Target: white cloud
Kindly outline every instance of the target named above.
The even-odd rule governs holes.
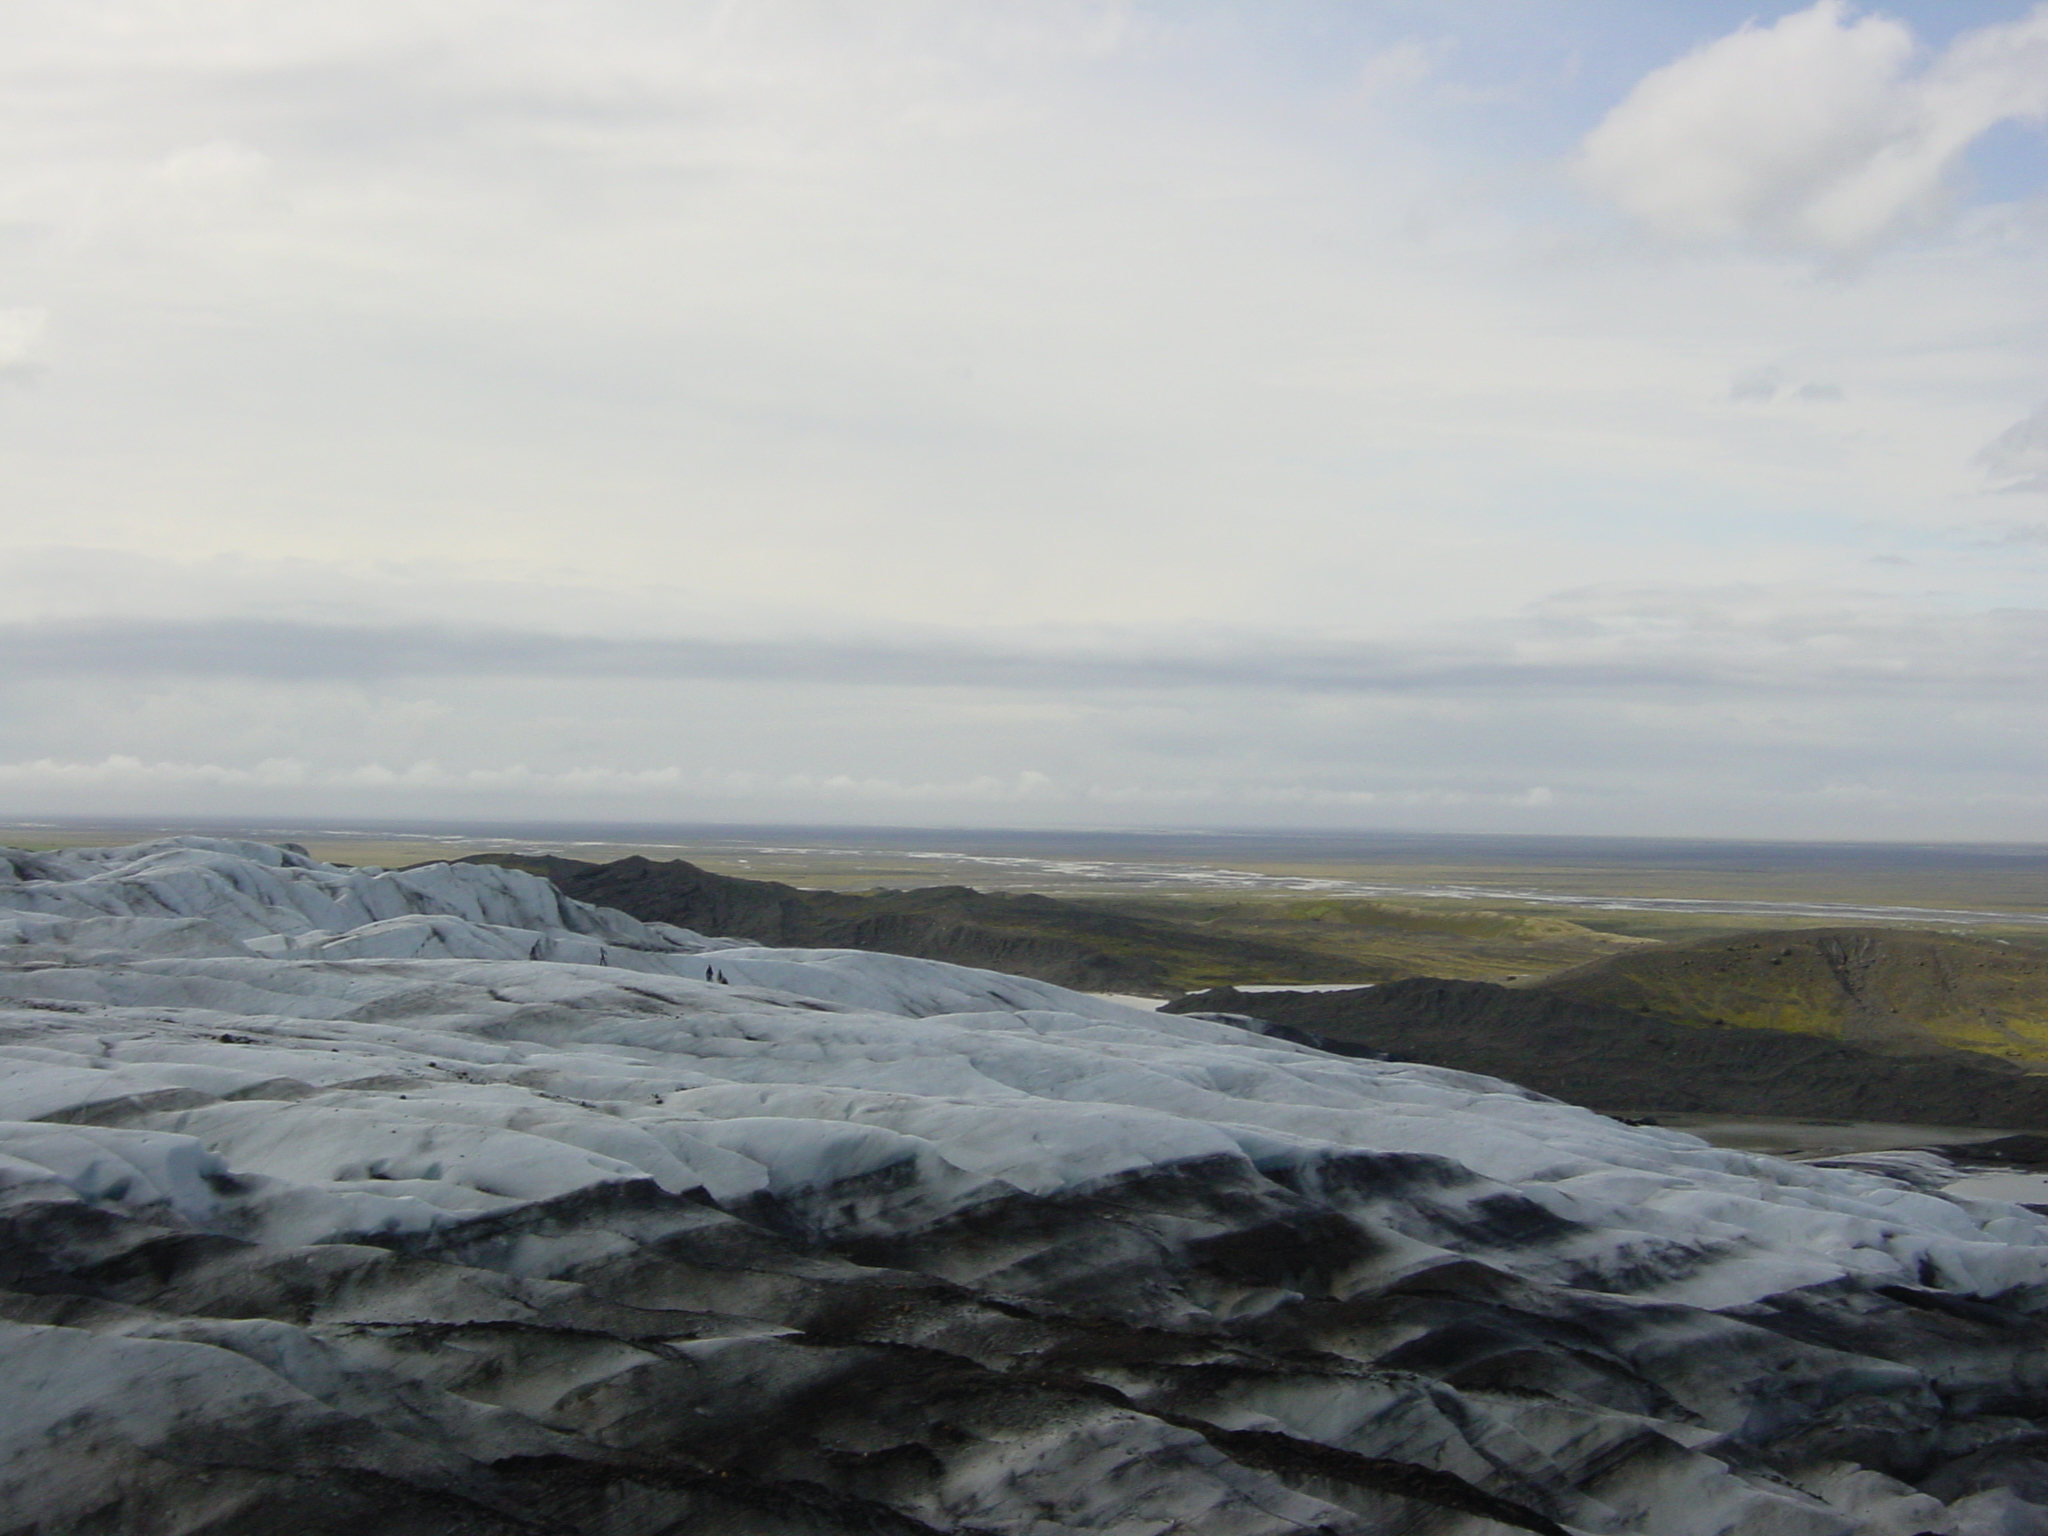
[[[1834,403],[1845,400],[1845,391],[1838,384],[1822,381],[1795,381],[1783,367],[1773,366],[1750,370],[1737,375],[1730,384],[1729,397],[1733,401],[1763,404],[1779,401]]]
[[[271,758],[246,766],[183,762],[147,762],[129,754],[111,754],[96,762],[75,762],[44,759],[0,764],[0,783],[17,790],[53,786],[256,786],[276,787],[306,784],[311,777],[304,762],[294,759]]]
[[[1767,27],[1746,26],[1646,76],[1583,142],[1578,167],[1587,184],[1659,234],[1686,241],[1754,240],[1766,245],[1848,255],[1931,219],[1942,205],[1947,182],[1964,150],[1985,131],[2004,121],[2040,122],[2048,113],[2048,4],[2017,21],[1967,33],[1921,69],[1916,39],[1904,23],[1881,16],[1858,16],[1841,0],[1820,1]]]
[[[118,752],[92,762],[44,758],[0,764],[0,786],[20,796],[55,790],[187,791],[221,789],[307,791],[332,803],[338,793],[361,802],[361,793],[455,791],[490,799],[508,796],[579,802],[612,799],[671,800],[679,794],[711,801],[775,797],[791,804],[849,802],[905,803],[1006,802],[1069,798],[1044,774],[1030,769],[1007,776],[985,774],[954,782],[914,782],[870,775],[768,773],[750,770],[715,771],[669,766],[633,769],[586,764],[547,772],[523,765],[447,767],[429,758],[395,769],[379,762],[317,767],[300,758],[268,758],[248,764],[146,759]]]
[[[2028,416],[2003,432],[1978,453],[1976,459],[1993,481],[1997,490],[2012,492],[2048,492],[2048,403],[2044,403]]]
[[[42,308],[23,308],[0,309],[0,378],[24,379],[38,371],[38,345],[46,328],[47,314]]]
[[[876,774],[664,767],[631,769],[586,765],[548,771],[519,764],[457,768],[426,759],[395,769],[382,763],[318,766],[299,758],[269,758],[247,764],[151,759],[114,753],[97,760],[37,759],[0,763],[0,790],[44,813],[123,803],[196,811],[256,802],[264,809],[340,808],[351,812],[412,805],[435,796],[482,811],[554,806],[572,814],[672,814],[679,803],[695,814],[775,804],[784,814],[956,810],[1009,821],[1035,812],[1056,818],[1099,810],[1167,816],[1221,812],[1282,814],[1338,811],[1519,810],[1549,808],[1558,798],[1548,787],[1497,790],[1433,787],[1374,790],[1306,784],[1145,781],[1110,783],[1061,780],[1035,769],[946,780],[902,778]]]
[[[1357,77],[1361,90],[1368,95],[1397,92],[1415,87],[1431,77],[1447,50],[1444,41],[1427,43],[1411,38],[1371,55],[1360,65]]]
[[[63,619],[0,624],[0,674],[14,681],[232,679],[281,685],[385,686],[401,681],[505,680],[519,684],[601,679],[621,686],[715,682],[764,690],[820,687],[1066,699],[1249,692],[1295,696],[1392,694],[1442,698],[1512,694],[1617,698],[1644,693],[1734,689],[1821,697],[1876,688],[2001,688],[2038,681],[2048,610],[2013,605],[1976,613],[1936,599],[1791,583],[1633,585],[1611,582],[1558,592],[1511,615],[1409,627],[1369,639],[1263,626],[1096,626],[1085,630],[905,627],[887,633],[852,629],[768,638],[568,633],[499,624],[316,622],[284,617]],[[2040,451],[2037,420],[2007,433],[1999,466],[2016,474]]]
[[[121,643],[96,662],[97,631],[70,621],[46,631],[59,644],[94,641],[50,671],[10,634],[0,664],[0,717],[11,722],[0,796],[20,813],[136,812],[634,817],[685,821],[861,820],[978,825],[1308,824],[1698,833],[2048,837],[2048,816],[2019,810],[2048,739],[2043,701],[2048,612],[1965,612],[1942,600],[1785,584],[1709,589],[1675,586],[1585,589],[1483,624],[1446,624],[1379,644],[1208,628],[1067,637],[937,631],[886,656],[857,634],[759,659],[643,641],[617,645],[501,631],[452,636],[449,656],[407,652],[430,676],[378,675],[385,632],[163,624],[110,636]],[[1871,823],[1877,801],[1820,794],[1844,782],[1878,787],[1886,821]],[[140,645],[174,658],[148,675],[114,653]],[[2006,548],[1975,557],[2007,567],[2030,558]]]

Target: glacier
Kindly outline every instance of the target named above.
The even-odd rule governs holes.
[[[1643,1532],[1666,1536],[2048,1536],[2048,1217],[1948,1189],[1956,1172],[1931,1155],[1823,1167],[1732,1152],[1466,1073],[1323,1054],[1230,1018],[1162,1015],[1022,978],[870,952],[781,950],[634,920],[492,865],[349,869],[267,845],[183,836],[122,848],[0,855],[0,1533],[916,1533]]]

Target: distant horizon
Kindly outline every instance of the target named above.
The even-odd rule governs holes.
[[[1557,848],[1626,845],[1638,848],[1781,848],[1986,851],[2005,849],[2048,856],[2048,839],[1777,838],[1684,834],[1477,831],[1371,827],[1143,825],[1015,825],[750,820],[736,821],[403,815],[373,817],[293,812],[239,817],[208,814],[40,814],[0,817],[0,830],[157,829],[174,836],[177,828],[382,835],[428,839],[532,837],[561,841],[585,834],[633,834],[627,838],[592,836],[592,842],[647,841],[655,834],[690,834],[701,840],[750,840],[756,835],[811,835],[824,840],[906,838],[918,840],[971,839],[1024,842],[1061,839],[1143,839],[1290,840],[1338,847],[1382,842],[1393,844],[1551,845]]]

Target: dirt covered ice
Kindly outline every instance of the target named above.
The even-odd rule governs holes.
[[[1949,1197],[1910,1179],[1773,1161],[1610,1120],[1487,1077],[1330,1055],[1209,1020],[1155,1015],[1019,978],[894,956],[740,946],[571,902],[533,876],[479,866],[347,871],[262,845],[179,838],[128,849],[13,856],[0,893],[0,1175],[5,1191],[0,1529],[166,1531],[1284,1531],[2007,1532],[2048,1518],[2041,1421],[2048,1412],[2048,1226],[2025,1208]]]

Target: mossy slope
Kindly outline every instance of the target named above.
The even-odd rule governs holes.
[[[1548,913],[1522,913],[1466,907],[1424,908],[1371,899],[1343,897],[1088,896],[1083,904],[1222,937],[1289,947],[1347,961],[1361,980],[1387,981],[1416,976],[1499,981],[1548,973],[1657,940],[1600,931]],[[1254,981],[1314,980],[1307,976],[1247,976]]]
[[[1721,1025],[1813,1035],[1893,1053],[1914,1053],[1939,1048],[1963,1049],[2030,1065],[2048,1065],[2048,950],[2027,943],[1932,931],[1838,928],[1761,932],[1632,950],[1523,984],[1524,989],[1598,1003],[1689,1024]]]
[[[1912,1056],[1783,1030],[1705,1027],[1575,997],[1483,982],[1414,978],[1368,989],[1314,993],[1248,993],[1223,988],[1175,1000],[1167,1011],[1251,1014],[1291,1038],[1342,1053],[1365,1051],[1505,1079],[1562,1099],[1612,1113],[1702,1113],[2048,1130],[2048,1076],[1979,1054],[1928,1047]]]

